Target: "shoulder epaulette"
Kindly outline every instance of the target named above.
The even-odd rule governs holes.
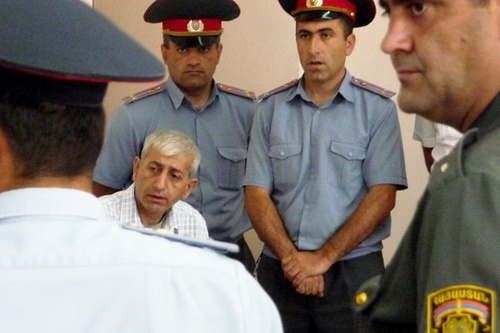
[[[295,79],[291,81],[278,87],[271,90],[258,96],[258,100],[263,99],[282,91],[296,84],[299,80],[300,79]]]
[[[136,93],[123,98],[124,103],[130,103],[148,96],[156,94],[164,90],[163,85],[164,84],[160,84],[160,85],[155,86]]]
[[[367,90],[375,93],[384,97],[389,98],[393,97],[396,93],[375,85],[363,80],[356,78],[353,77],[351,82],[355,85]]]
[[[124,229],[135,231],[148,235],[160,237],[172,241],[183,243],[187,245],[192,246],[210,249],[222,253],[238,253],[240,250],[238,245],[236,244],[208,239],[204,239],[184,236],[173,234],[170,230],[162,229],[139,228],[137,224],[133,223],[131,223],[120,226]]]
[[[219,89],[228,93],[248,98],[254,100],[256,99],[256,96],[254,92],[230,86],[220,83],[218,83],[217,86]]]

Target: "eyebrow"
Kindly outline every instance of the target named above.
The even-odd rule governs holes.
[[[406,3],[410,3],[414,1],[415,0],[392,0],[392,4],[395,5],[400,5]],[[387,9],[389,8],[389,4],[388,4],[387,0],[379,0],[379,5],[385,9]]]
[[[298,33],[311,33],[311,34],[315,33],[328,32],[326,31],[333,32],[334,32],[334,30],[328,27],[329,28],[323,28],[316,31],[312,31],[307,29],[301,29],[296,32]]]

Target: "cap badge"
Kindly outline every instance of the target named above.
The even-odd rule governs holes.
[[[187,30],[190,32],[200,32],[204,31],[204,25],[202,21],[200,20],[190,20],[188,24],[187,25]]]
[[[307,6],[307,8],[315,7],[319,7],[323,5],[323,0],[307,0],[306,4]]]

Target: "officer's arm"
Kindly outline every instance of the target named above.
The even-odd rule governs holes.
[[[273,252],[280,260],[298,251],[285,230],[283,222],[280,217],[274,204],[271,199],[269,190],[265,188],[254,186],[245,186],[245,207],[254,228],[259,237]]]
[[[282,266],[286,276],[296,286],[305,278],[309,276],[314,276],[322,274],[332,265],[370,236],[394,207],[397,187],[391,184],[381,184],[372,186],[354,212],[341,228],[318,250],[310,252],[302,252],[296,253],[282,260]]]

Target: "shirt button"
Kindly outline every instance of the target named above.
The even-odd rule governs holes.
[[[352,157],[353,155],[352,151],[351,153],[350,151],[348,154],[349,157]]]
[[[284,150],[283,152],[282,150],[279,154],[280,156],[284,156],[285,154]]]
[[[449,166],[448,163],[443,163],[445,164],[441,165],[441,169],[440,167],[442,173],[445,173],[447,170]]]
[[[368,300],[368,296],[366,292],[361,292],[356,295],[355,301],[357,305],[361,305],[365,304]]]

